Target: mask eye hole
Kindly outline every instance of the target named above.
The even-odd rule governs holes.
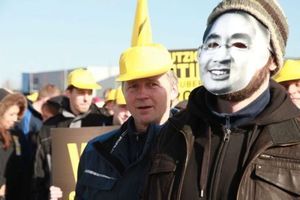
[[[211,42],[207,44],[207,49],[216,49],[220,47],[220,45],[216,42]]]
[[[247,49],[248,48],[247,44],[240,42],[236,42],[231,45],[232,46],[239,49]]]

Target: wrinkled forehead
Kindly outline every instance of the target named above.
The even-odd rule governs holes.
[[[270,34],[267,28],[259,21],[256,18],[249,14],[245,12],[241,11],[231,11],[223,14],[216,18],[212,23],[208,25],[204,33],[203,38],[203,42],[205,42],[211,33],[212,34],[216,34],[215,31],[218,31],[217,35],[218,34],[233,33],[245,33],[249,34],[250,37],[255,37],[258,33],[267,39],[269,43],[270,39]]]

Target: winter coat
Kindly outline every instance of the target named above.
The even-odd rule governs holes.
[[[7,162],[9,158],[13,151],[13,147],[11,146],[7,149],[3,149],[1,146],[1,141],[0,143],[0,187],[6,183],[5,173],[6,167]]]
[[[185,199],[189,195],[199,199],[230,199],[226,196],[220,196],[223,188],[228,187],[235,196],[231,199],[246,200],[257,199],[300,199],[300,124],[298,119],[300,112],[289,98],[283,87],[272,81],[270,85],[270,101],[263,110],[253,120],[247,121],[236,127],[228,130],[213,118],[207,102],[215,97],[202,87],[195,89],[190,96],[187,110],[169,120],[160,133],[154,155],[153,155],[144,194],[145,199],[165,200],[170,199]],[[231,157],[231,146],[238,144],[232,144],[232,139],[243,135],[252,138],[242,145],[243,153],[237,158]],[[235,177],[228,185],[221,185],[230,170],[230,162],[235,163],[238,158],[243,158],[237,162]],[[219,143],[214,142],[216,138],[221,138]]]
[[[97,126],[111,125],[112,123],[107,117],[102,115],[96,105],[92,104],[89,111],[81,115],[76,116],[71,112],[68,99],[65,99],[66,102],[64,102],[60,105],[63,107],[61,112],[45,121],[43,125],[39,134],[37,150],[35,158],[34,170],[33,191],[33,199],[39,200],[42,199],[49,199],[49,188],[51,184],[51,140],[50,129],[60,127],[73,127],[73,128]]]
[[[159,127],[154,125],[150,125],[145,133],[136,133],[133,118],[131,117],[118,129],[97,137],[89,142],[81,157],[78,172],[78,176],[76,188],[76,200],[91,200],[104,199],[108,200],[119,199],[130,199],[132,200],[141,198],[144,180],[150,162],[149,155],[155,140]]]

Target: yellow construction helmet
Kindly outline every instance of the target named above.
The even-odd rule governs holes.
[[[76,69],[69,73],[67,81],[68,86],[72,85],[73,86],[77,88],[84,89],[100,89],[101,87],[96,81],[94,78],[92,73],[86,69],[80,68],[78,69]]]
[[[278,82],[282,82],[287,81],[296,80],[300,79],[300,60],[286,59],[288,60],[285,60],[283,67],[279,72],[279,73],[274,76],[273,79]]]
[[[173,64],[170,53],[168,51],[165,47],[159,44],[150,44],[148,45],[131,47],[126,50],[122,54],[119,61],[120,73],[116,80],[119,81],[126,81],[144,78],[150,77],[158,75],[165,73],[170,70]]]
[[[116,98],[116,89],[111,89],[108,93],[107,97],[105,98],[105,102],[110,101],[114,101]]]
[[[116,104],[121,105],[126,105],[126,101],[122,91],[121,86],[117,88],[115,97],[116,101]]]
[[[37,100],[38,96],[38,92],[34,92],[26,96],[27,98],[28,99],[33,102],[35,102]]]

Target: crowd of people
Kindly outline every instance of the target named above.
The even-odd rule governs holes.
[[[52,200],[64,198],[64,194],[60,187],[52,184],[52,151],[51,129],[60,127],[71,128],[118,125],[119,128],[91,139],[81,155],[78,170],[75,200],[118,199],[199,199],[203,200],[214,199],[300,199],[300,68],[300,60],[284,59],[286,45],[288,37],[288,24],[284,13],[277,0],[223,0],[213,10],[209,16],[203,38],[203,42],[198,51],[201,78],[203,85],[194,89],[190,95],[188,101],[178,103],[178,79],[172,69],[173,62],[169,52],[164,46],[153,42],[149,34],[150,24],[148,15],[139,26],[137,37],[133,38],[132,45],[120,55],[120,72],[116,80],[120,86],[106,90],[104,105],[96,105],[94,91],[102,87],[95,81],[94,75],[86,69],[78,68],[69,73],[67,79],[67,88],[62,92],[54,84],[47,84],[39,90],[36,99],[4,88],[0,88],[0,199],[11,200]]]

